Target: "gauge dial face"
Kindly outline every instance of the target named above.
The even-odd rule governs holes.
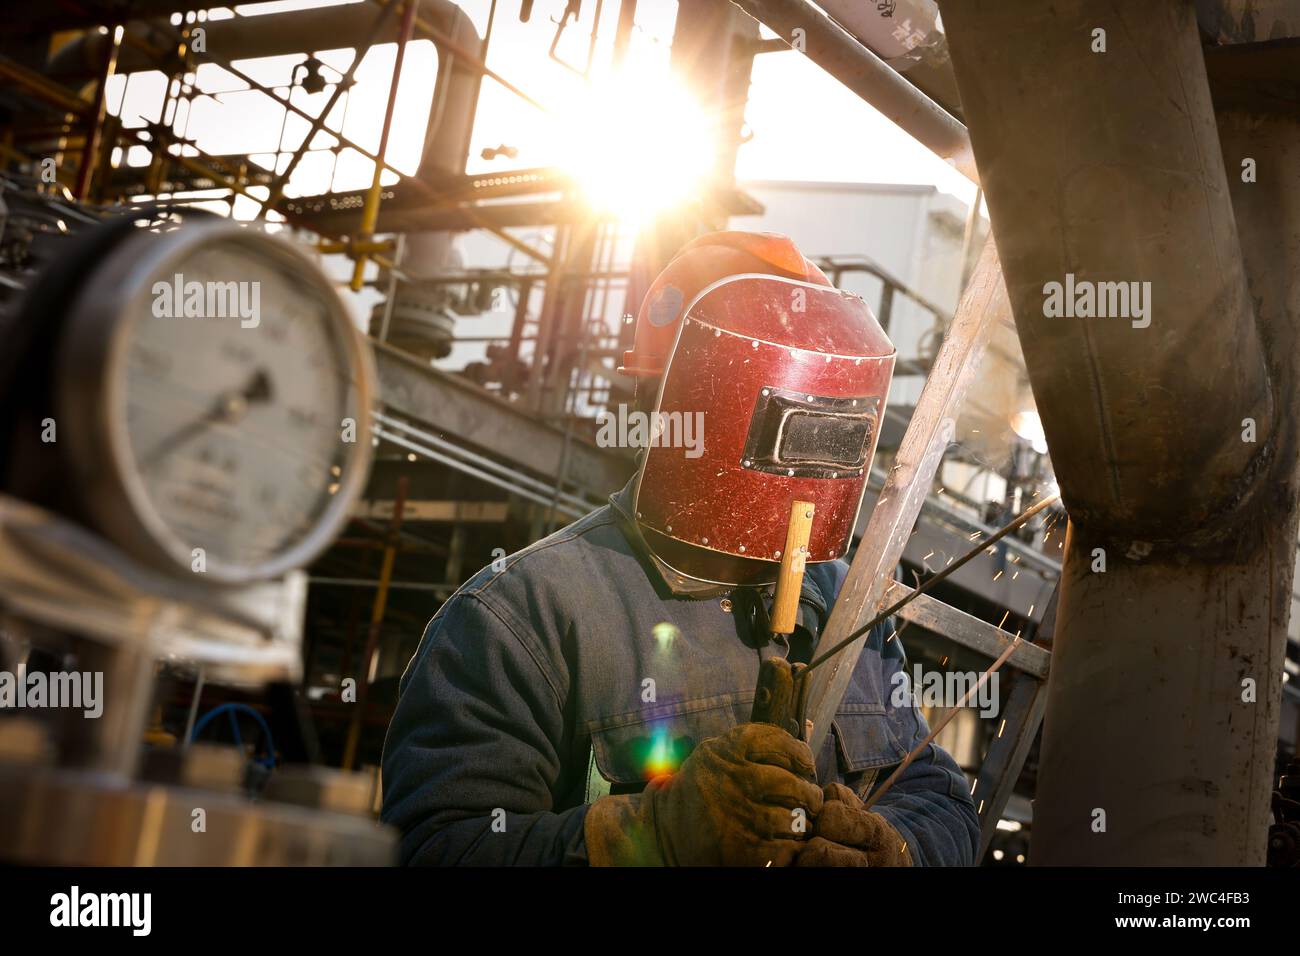
[[[263,577],[309,560],[341,521],[339,491],[359,486],[353,472],[368,463],[368,436],[361,407],[361,374],[345,312],[324,277],[296,256],[277,255],[268,238],[226,234],[213,241],[194,244],[146,276],[131,295],[109,353],[104,390],[112,458],[136,518],[174,564],[231,582]]]

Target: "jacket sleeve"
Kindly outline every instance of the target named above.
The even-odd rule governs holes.
[[[915,865],[969,866],[974,864],[979,842],[979,821],[966,778],[955,760],[943,749],[932,743],[910,765],[873,808],[905,838]],[[930,733],[925,717],[910,701],[900,706],[894,694],[886,694],[887,713],[897,739],[911,751]],[[890,620],[871,639],[880,640],[884,688],[895,688],[906,665],[904,652]],[[892,773],[892,767],[881,772],[877,787]]]
[[[401,830],[401,861],[406,864],[538,865],[585,864],[587,859],[583,827],[586,805],[553,813],[561,776],[565,739],[562,679],[539,643],[476,594],[461,592],[448,602],[430,624],[400,684],[399,699],[383,749],[383,820]]]

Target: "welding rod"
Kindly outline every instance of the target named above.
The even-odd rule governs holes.
[[[871,794],[868,800],[864,802],[864,809],[870,809],[893,784],[920,753],[930,744],[966,703],[1009,658],[1014,651],[1023,642],[1017,635],[988,669],[984,672],[976,683],[944,716],[929,733],[903,760],[875,793]]]
[[[834,646],[809,663],[804,674],[826,662],[869,630],[890,617],[921,594],[927,591],[981,553],[987,548],[1021,526],[1060,498],[1059,492],[1047,497],[1022,513],[957,560],[923,583]]]

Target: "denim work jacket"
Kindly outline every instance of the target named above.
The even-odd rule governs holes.
[[[806,661],[848,570],[843,561],[809,565],[800,601],[799,623],[786,648],[771,641],[748,611],[759,592],[752,588],[693,597],[675,594],[645,548],[624,504],[627,487],[606,506],[475,575],[435,614],[400,682],[400,697],[385,741],[382,820],[400,829],[402,862],[414,864],[550,865],[587,863],[583,821],[590,802],[606,793],[637,792],[652,775],[677,767],[697,743],[749,719],[761,659],[776,654]],[[903,651],[889,624],[873,629],[817,761],[819,783],[838,781],[865,795],[930,732],[916,708],[891,704],[892,677],[905,666]],[[931,743],[874,807],[906,840],[915,865],[970,865],[978,843],[978,822],[966,778],[949,754]]]

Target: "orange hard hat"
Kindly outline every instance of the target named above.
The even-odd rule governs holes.
[[[673,345],[681,320],[692,300],[711,285],[730,276],[745,274],[768,274],[828,286],[832,285],[822,271],[799,252],[790,238],[776,233],[721,231],[700,236],[684,245],[650,286],[638,313],[633,348],[625,352],[619,372],[640,378],[661,376]]]

